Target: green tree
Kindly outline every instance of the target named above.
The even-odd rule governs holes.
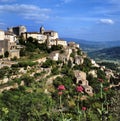
[[[22,79],[24,82],[26,86],[32,86],[30,85],[34,82],[34,78],[29,76],[30,75],[24,75],[22,78]]]
[[[3,58],[3,55],[0,55],[0,59]]]
[[[97,71],[98,78],[103,79],[107,78],[105,76],[105,72],[99,69]]]
[[[47,59],[42,65],[43,68],[48,68],[55,65],[56,63],[56,62],[50,59]]]
[[[9,52],[7,50],[4,54],[5,57],[8,57],[9,56]]]
[[[24,45],[25,45],[25,40],[21,38],[19,40],[19,44]]]
[[[22,48],[20,51],[20,56],[25,56],[26,54],[26,52],[25,48]]]
[[[56,65],[56,67],[53,67],[51,71],[53,75],[55,75],[59,74],[59,69]]]

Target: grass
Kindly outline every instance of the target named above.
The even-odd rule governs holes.
[[[26,55],[28,56],[24,56],[17,60],[18,62],[23,61],[27,61],[25,60],[30,61],[34,61],[38,59],[46,57],[48,54],[44,52],[42,52],[39,54],[35,52],[30,52]]]

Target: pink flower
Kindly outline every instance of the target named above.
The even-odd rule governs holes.
[[[76,88],[77,92],[83,92],[83,90],[84,90],[82,86],[77,86]]]
[[[98,82],[99,80],[102,84],[104,82],[103,79],[98,79]]]
[[[61,90],[65,90],[65,86],[63,85],[59,85],[58,88],[58,90],[63,91]]]
[[[108,91],[109,88],[105,87],[107,88],[104,88],[104,91]]]
[[[82,109],[84,112],[87,108],[86,107],[82,107]]]
[[[61,91],[57,93],[59,94],[58,95],[60,96],[64,93]]]

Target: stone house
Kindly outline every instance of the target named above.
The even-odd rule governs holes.
[[[0,30],[0,41],[5,39],[5,32],[2,30]]]
[[[10,61],[7,59],[4,59],[0,60],[0,68],[2,68],[6,66],[9,67],[11,67],[12,64],[18,64],[16,62]]]
[[[58,33],[52,30],[47,30],[46,32],[45,30],[43,34],[46,35],[48,35],[50,38],[51,41],[53,39],[54,40],[59,38]]]
[[[110,78],[115,76],[114,75],[114,74],[111,69],[105,69],[106,78],[107,78],[109,82],[110,80]]]
[[[82,86],[83,86],[84,90],[88,95],[92,96],[93,94],[93,88],[90,86],[89,85],[88,80],[86,80],[86,73],[78,70],[75,70],[74,73],[76,79],[76,83]]]
[[[100,66],[94,61],[96,60],[90,59],[93,67],[95,67],[99,68]]]
[[[50,54],[48,57],[49,58],[52,60],[57,61],[59,60],[59,51],[55,51],[51,53]]]
[[[40,26],[40,31],[38,32],[25,32],[20,35],[24,38],[22,39],[26,39],[24,40],[28,39],[30,37],[34,38],[32,39],[37,39],[38,41],[38,43],[45,43],[46,42],[48,47],[51,47],[53,45],[58,45],[67,46],[67,41],[66,41],[59,39],[58,40],[59,36],[58,33],[52,30],[45,30],[43,26],[41,28]]]
[[[42,25],[40,28],[40,34],[48,36],[47,35],[51,38],[49,39],[55,39],[59,38],[58,35],[58,33],[52,30],[45,30],[45,29]]]
[[[49,40],[53,40],[58,39],[58,33],[54,31],[50,30],[51,31],[47,30],[47,31],[42,27],[40,27],[40,32],[26,32],[22,33],[22,37],[25,39],[29,38],[30,37],[34,38],[35,39],[39,40],[39,43],[44,43],[48,37],[46,36],[49,36]]]
[[[14,50],[10,50],[9,53],[9,57],[12,58],[17,57],[15,58],[20,58],[20,56],[19,52],[20,54],[19,50],[15,49]]]
[[[16,35],[11,32],[7,31],[5,33],[5,39],[10,40],[10,42],[16,42],[17,40],[17,39]]]
[[[59,59],[65,63],[69,62],[67,61],[70,60],[70,56],[72,52],[72,49],[68,47],[65,47],[64,49],[64,53],[60,54]]]
[[[77,55],[76,57],[75,55],[74,62],[75,64],[79,65],[83,64],[84,60],[82,57],[82,56]]]
[[[71,47],[75,48],[79,48],[79,44],[77,44],[74,42],[68,42],[68,46]]]
[[[57,45],[62,45],[63,47],[67,47],[67,41],[62,40],[58,39],[51,39],[50,36],[47,40],[48,46]]]
[[[20,50],[17,48],[16,39],[17,41],[15,34],[11,33],[13,32],[10,32],[6,31],[8,32],[0,31],[0,50],[1,50],[0,54],[4,56],[4,54],[7,50],[9,53],[9,58],[11,58],[15,57],[20,58],[19,53]]]
[[[57,44],[56,42],[57,45],[62,45],[63,47],[67,47],[67,41],[59,39],[56,40]]]
[[[61,53],[59,51],[55,51],[51,53],[48,57],[49,58],[56,61],[60,60],[64,62],[64,63],[68,62],[68,61],[70,58],[70,54],[72,53],[72,49],[68,48],[70,47],[65,47],[63,51],[65,52]]]
[[[93,96],[93,88],[91,86],[87,85],[82,85],[85,91],[88,95]]]
[[[86,73],[82,71],[76,70],[75,69],[74,74],[76,79],[76,83],[79,84],[88,85],[88,81],[86,79]]]
[[[4,55],[4,48],[0,48],[0,55]]]
[[[44,43],[46,41],[47,37],[47,36],[42,34],[38,32],[24,32],[26,33],[22,33],[21,37],[22,36],[25,40],[29,38],[30,37],[34,38],[32,39],[37,39],[38,41],[38,43]]]
[[[8,28],[8,31],[13,33],[18,36],[21,36],[21,34],[26,32],[27,30],[28,29],[24,26],[18,26],[14,27]]]
[[[97,78],[97,71],[95,70],[91,70],[87,73],[90,74],[95,78]]]
[[[65,53],[59,55],[59,61],[60,59],[63,63],[67,63],[69,59]]]

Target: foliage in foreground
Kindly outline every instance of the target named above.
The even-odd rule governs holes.
[[[102,85],[101,88],[98,94],[96,94],[92,97],[89,97],[86,93],[85,95],[84,89],[80,86],[75,87],[75,86],[71,84],[73,83],[69,81],[68,86],[60,85],[62,84],[54,83],[56,84],[54,88],[55,90],[50,94],[46,94],[42,91],[44,90],[41,86],[41,82],[32,83],[29,87],[25,86],[21,86],[17,89],[12,90],[8,91],[4,91],[4,92],[0,94],[0,119],[3,121],[32,121],[86,121],[84,120],[91,121],[100,121],[100,119],[107,121],[117,121],[117,117],[112,118],[115,114],[111,111],[112,106],[114,106],[113,100],[114,96],[111,100],[111,95],[113,94],[113,90],[106,88],[105,89]],[[82,95],[83,96],[87,96],[87,100],[81,100]],[[101,82],[98,83],[101,85]],[[116,110],[119,111],[119,109]],[[34,90],[33,88],[34,85]],[[102,88],[102,93],[101,91]],[[108,110],[107,108],[108,105]],[[102,110],[102,115],[101,113]]]

